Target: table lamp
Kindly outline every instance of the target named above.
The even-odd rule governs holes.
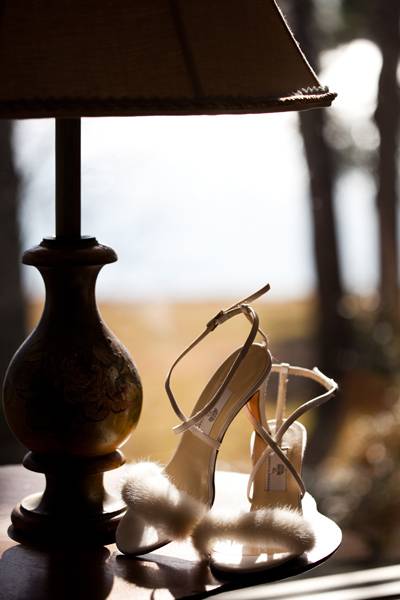
[[[137,424],[141,410],[142,390],[139,375],[128,353],[103,322],[96,308],[95,281],[102,266],[117,260],[114,250],[98,243],[94,237],[81,236],[80,161],[80,118],[102,116],[203,115],[260,113],[328,107],[336,95],[323,88],[299,48],[274,0],[79,0],[3,0],[0,11],[0,118],[22,119],[52,117],[56,119],[56,180],[55,237],[45,239],[37,246],[25,252],[23,262],[38,268],[46,285],[46,302],[40,323],[11,360],[4,383],[4,409],[10,428],[29,451],[23,462],[26,468],[46,474],[45,492],[22,499],[12,513],[14,533],[30,540],[77,539],[103,543],[111,542],[125,508],[121,501],[109,495],[103,487],[103,472],[120,466],[125,461],[119,449]]]

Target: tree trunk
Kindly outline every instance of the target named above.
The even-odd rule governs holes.
[[[377,168],[377,207],[379,219],[380,277],[380,319],[386,321],[391,324],[393,331],[397,330],[399,301],[398,284],[397,219],[397,145],[400,113],[397,71],[400,52],[399,22],[400,16],[400,0],[378,0],[376,4],[375,25],[376,40],[381,51],[383,61],[379,80],[377,108],[375,118],[380,136],[380,144]]]
[[[25,313],[20,272],[20,247],[18,217],[18,177],[13,165],[11,141],[12,125],[10,121],[0,120],[0,279],[1,283],[0,300],[0,377],[2,382],[8,365],[12,356],[25,337],[26,330],[25,321]],[[24,453],[22,446],[15,439],[4,420],[2,409],[0,415],[0,463],[12,463],[19,462]]]
[[[312,216],[314,251],[318,290],[318,332],[317,341],[320,367],[332,377],[340,379],[344,366],[346,349],[349,345],[349,323],[339,314],[339,306],[343,291],[339,262],[334,209],[334,181],[336,174],[334,156],[325,139],[324,134],[326,115],[323,109],[299,113],[300,129],[303,137],[304,149],[310,177],[310,196]],[[342,417],[342,405],[340,393],[336,400],[319,409],[317,430],[311,442],[310,460],[314,462],[320,461],[330,449],[338,432]],[[291,0],[291,10],[296,36],[306,56],[314,68],[318,68],[318,52],[314,42],[316,38],[314,30],[314,6],[312,0]]]

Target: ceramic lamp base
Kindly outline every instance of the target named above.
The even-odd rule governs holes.
[[[43,276],[46,286],[46,302],[42,318],[35,329],[13,358],[8,369],[4,386],[4,410],[10,427],[29,452],[23,461],[26,468],[45,474],[46,486],[44,493],[30,496],[21,501],[11,514],[14,531],[40,543],[46,539],[64,540],[68,538],[97,543],[113,542],[114,533],[125,506],[106,492],[103,485],[103,473],[120,466],[125,461],[118,449],[128,438],[138,422],[142,401],[142,389],[138,373],[127,351],[104,323],[97,309],[95,298],[95,281],[102,266],[116,260],[115,251],[98,243],[93,237],[74,240],[46,239],[38,246],[24,253],[24,262],[36,266]]]

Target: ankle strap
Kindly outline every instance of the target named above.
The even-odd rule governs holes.
[[[315,397],[301,405],[294,411],[280,424],[274,436],[277,443],[280,443],[285,433],[293,423],[295,421],[308,411],[321,405],[331,398],[338,388],[338,384],[332,379],[325,375],[316,367],[312,370],[300,367],[292,366],[283,363],[281,364],[273,364],[271,371],[281,373],[283,368],[285,369],[286,377],[291,375],[298,376],[310,379],[322,385],[327,391],[319,396]],[[283,405],[281,409],[278,403],[277,409],[284,413],[286,400],[286,387],[285,394],[280,399],[278,395],[278,401]]]
[[[172,407],[175,413],[182,422],[181,424],[173,428],[174,433],[180,433],[190,428],[195,425],[215,406],[233,377],[243,359],[246,355],[254,340],[257,334],[260,333],[266,345],[268,345],[267,339],[264,333],[260,330],[258,316],[252,307],[246,303],[258,298],[267,292],[270,288],[269,283],[255,293],[224,310],[222,310],[208,322],[204,331],[181,353],[172,365],[167,375],[165,386],[166,391]],[[171,378],[173,370],[182,359],[185,356],[208,335],[224,322],[240,314],[244,314],[251,324],[251,328],[247,338],[221,384],[209,402],[201,409],[189,418],[183,413],[178,404],[171,389]]]
[[[265,442],[266,446],[254,466],[249,478],[247,492],[249,501],[251,501],[251,490],[256,474],[270,452],[274,452],[285,465],[296,481],[300,490],[302,498],[306,489],[300,474],[281,449],[281,444],[284,434],[295,421],[307,411],[324,403],[337,391],[338,385],[334,380],[329,378],[316,368],[312,370],[300,367],[292,366],[286,363],[272,365],[271,371],[280,374],[275,420],[276,428],[272,436],[265,413],[267,379],[260,391],[259,400],[259,407],[260,423],[254,416],[248,408],[248,414],[256,432]],[[304,403],[294,411],[285,420],[284,416],[286,403],[287,380],[289,375],[305,377],[313,380],[326,388],[326,392]]]

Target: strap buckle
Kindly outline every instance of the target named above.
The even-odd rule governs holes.
[[[208,323],[207,322],[206,329],[210,331],[214,331],[218,325],[220,325],[222,321],[221,319],[224,317],[225,313],[223,310],[219,311]]]

